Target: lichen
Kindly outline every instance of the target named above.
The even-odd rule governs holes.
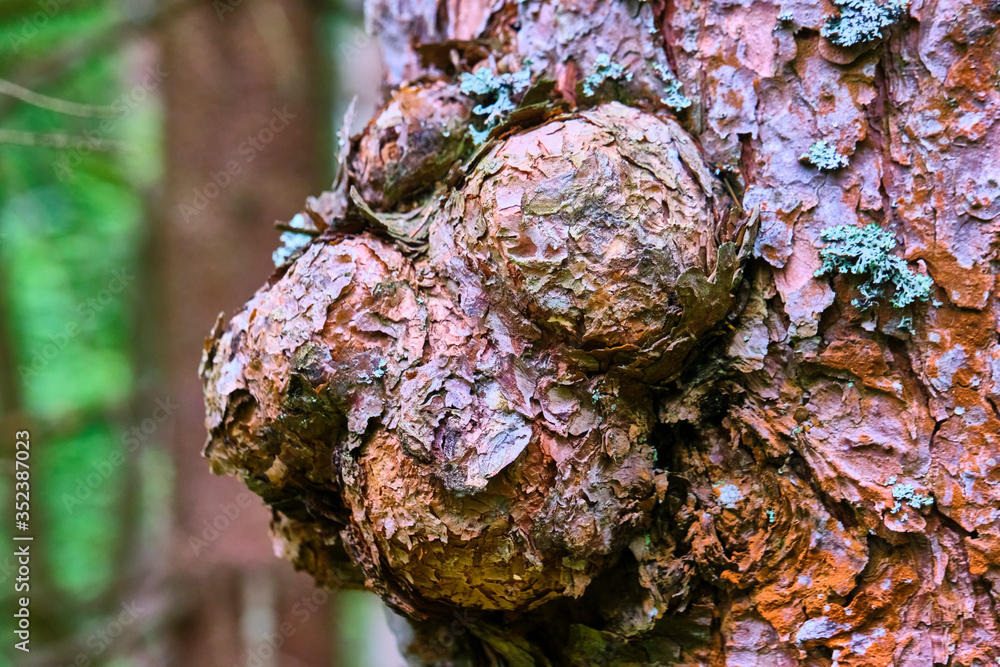
[[[302,253],[302,252],[312,241],[312,237],[308,235],[285,231],[281,234],[280,239],[282,245],[272,253],[272,257],[275,267],[280,267],[289,264]]]
[[[726,484],[719,488],[719,501],[724,507],[732,509],[736,507],[736,504],[743,499],[742,491],[736,486],[732,484]]]
[[[627,82],[632,79],[632,73],[627,73],[624,66],[618,63],[612,62],[610,56],[602,53],[597,56],[593,65],[592,72],[583,80],[583,92],[587,97],[591,97],[596,93],[596,89],[608,79],[615,80],[620,80],[624,78]]]
[[[819,169],[823,171],[834,171],[848,166],[848,158],[839,152],[835,147],[830,145],[825,141],[817,141],[811,145],[809,152],[800,156],[800,161],[807,162]]]
[[[861,228],[849,225],[840,225],[822,232],[821,237],[828,245],[820,250],[820,256],[824,264],[815,272],[817,277],[834,272],[868,277],[858,286],[864,299],[851,302],[856,306],[867,308],[871,306],[876,299],[887,296],[888,289],[893,292],[891,303],[894,307],[903,308],[918,300],[925,301],[929,298],[933,284],[932,277],[920,275],[909,269],[905,260],[890,254],[896,245],[894,236],[873,223]]]
[[[826,616],[820,616],[822,617],[810,619],[804,622],[795,636],[795,642],[800,645],[809,641],[827,639],[849,628],[847,624],[838,623],[833,621]]]
[[[885,37],[890,27],[901,18],[907,6],[907,0],[890,0],[881,5],[873,0],[834,0],[834,4],[840,11],[839,16],[829,16],[821,30],[821,35],[837,46],[846,48],[878,42]]]
[[[483,100],[472,110],[475,115],[485,117],[483,121],[484,129],[469,128],[475,144],[480,144],[484,142],[493,128],[497,126],[504,116],[515,109],[516,105],[511,98],[515,95],[524,92],[530,84],[530,70],[524,69],[516,73],[495,74],[488,68],[482,67],[472,73],[462,73],[460,85],[462,93]]]
[[[891,511],[895,515],[902,507],[902,503],[905,503],[914,509],[918,509],[924,506],[931,506],[934,502],[932,497],[919,494],[912,485],[899,483],[895,485],[892,490],[893,497],[896,501]]]
[[[287,226],[292,229],[283,232],[280,237],[281,246],[272,253],[272,259],[276,268],[288,265],[296,260],[312,242],[316,228],[307,215],[300,213],[293,217]],[[301,233],[293,230],[302,229]]]
[[[681,91],[681,83],[669,69],[659,63],[653,63],[653,67],[659,77],[666,85],[665,96],[661,97],[661,103],[678,110],[690,107],[692,103]]]

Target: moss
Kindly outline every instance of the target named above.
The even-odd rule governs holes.
[[[873,223],[861,228],[845,224],[823,231],[821,237],[828,245],[819,251],[823,264],[816,273],[816,277],[835,272],[844,274],[866,276],[866,280],[859,286],[864,301],[854,300],[853,305],[867,307],[876,299],[888,296],[892,292],[891,304],[900,309],[918,300],[924,301],[929,298],[933,284],[932,278],[918,274],[911,270],[903,259],[890,254],[897,244],[893,235]]]

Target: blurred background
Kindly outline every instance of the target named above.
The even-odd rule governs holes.
[[[205,439],[198,365],[204,341],[220,312],[232,313],[268,278],[278,240],[274,221],[286,221],[333,181],[336,130],[352,97],[359,97],[354,132],[370,117],[379,96],[380,60],[376,43],[364,33],[360,0],[1,0],[0,5],[0,420],[2,447],[3,544],[12,546],[15,431],[31,432],[31,653],[15,651],[12,627],[17,566],[12,547],[0,548],[1,665],[392,666],[402,665],[379,600],[363,592],[326,593],[273,554],[267,531],[269,511],[236,479],[212,477],[200,453]]]

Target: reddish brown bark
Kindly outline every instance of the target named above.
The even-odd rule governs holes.
[[[324,585],[366,585],[414,621],[410,653],[431,664],[977,665],[1000,661],[995,591],[1000,562],[999,434],[1000,310],[996,289],[1000,184],[997,8],[986,2],[913,4],[893,27],[872,29],[849,51],[832,43],[846,32],[825,30],[833,6],[716,2],[639,3],[610,0],[505,3],[372,0],[367,14],[385,40],[388,85],[402,84],[352,147],[335,189],[309,204],[318,237],[208,342],[203,368],[214,469],[237,474],[279,512],[272,528],[285,554]],[[820,271],[824,229],[871,222],[894,235],[911,270],[934,278],[931,299],[901,308],[862,292],[863,278]],[[457,90],[464,74],[483,67],[496,74],[487,88]],[[804,158],[820,140],[848,160],[847,167]],[[488,119],[507,94],[517,108]],[[511,75],[530,70],[530,86]]]

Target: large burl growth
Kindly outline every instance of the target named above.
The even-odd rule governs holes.
[[[327,587],[366,586],[411,621],[399,637],[414,665],[988,665],[1000,661],[996,587],[1000,582],[1000,355],[997,287],[1000,186],[997,8],[988,3],[773,5],[756,0],[664,3],[610,0],[502,3],[371,0],[366,9],[386,53],[386,102],[360,136],[343,141],[338,181],[294,219],[275,274],[207,343],[203,365],[212,469],[238,475],[273,508],[276,549]]]

